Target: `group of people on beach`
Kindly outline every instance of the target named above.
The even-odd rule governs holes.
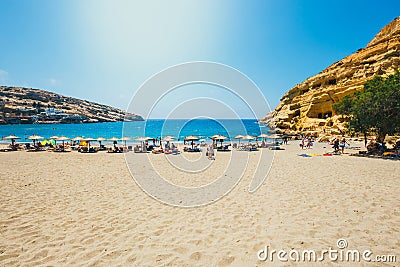
[[[335,138],[333,142],[333,145],[334,153],[340,153],[340,151],[343,155],[346,144],[350,145],[350,143],[346,141],[346,138],[344,137],[340,140],[339,138]]]
[[[306,136],[302,137],[300,145],[301,149],[309,149],[313,147],[313,142],[315,141],[313,137],[311,136]]]

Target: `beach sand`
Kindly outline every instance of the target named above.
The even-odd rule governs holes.
[[[395,254],[400,262],[400,190],[399,183],[400,161],[352,157],[348,155],[304,158],[296,155],[300,153],[319,153],[332,150],[322,144],[311,150],[301,150],[296,143],[289,143],[284,151],[276,151],[270,174],[260,188],[254,194],[247,191],[257,164],[258,151],[249,153],[249,163],[241,181],[229,194],[213,204],[194,208],[181,208],[163,204],[144,193],[131,177],[126,165],[124,155],[101,153],[93,154],[40,152],[30,153],[25,151],[0,153],[1,184],[0,199],[0,266],[244,266],[299,265],[293,262],[281,263],[277,260],[263,262],[258,260],[257,252],[267,246],[271,249],[297,250],[312,249],[319,251],[330,248],[337,249],[336,241],[340,238],[346,238],[349,249],[371,250],[374,254]],[[186,186],[205,183],[213,176],[197,174],[192,178],[171,169],[171,179]],[[230,153],[218,153],[211,173],[222,173]],[[157,164],[157,168],[169,170],[168,164],[163,155],[150,155]],[[327,259],[319,265],[343,266],[345,263],[332,263]],[[371,267],[375,264],[360,263]]]

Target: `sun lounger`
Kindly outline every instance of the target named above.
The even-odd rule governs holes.
[[[184,150],[186,152],[201,152],[201,149],[197,147],[191,148],[185,147]]]
[[[222,147],[218,147],[217,150],[217,151],[222,152],[228,152],[232,150],[229,150],[229,145],[226,145]]]
[[[272,146],[268,148],[271,150],[284,150],[286,149],[279,147],[281,146]]]

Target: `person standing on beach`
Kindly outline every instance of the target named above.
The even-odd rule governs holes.
[[[343,137],[340,144],[340,145],[342,152],[343,155],[344,151],[347,141],[346,143],[346,141],[345,137]]]
[[[214,149],[213,144],[210,144],[207,148],[207,153],[208,159],[215,159],[214,156]]]
[[[337,137],[334,141],[333,148],[334,148],[334,152],[339,152],[339,140]]]
[[[288,142],[288,135],[286,134],[284,134],[283,138],[283,142],[286,146]]]

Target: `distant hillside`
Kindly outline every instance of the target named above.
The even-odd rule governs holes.
[[[144,119],[141,116],[129,113],[119,109],[104,105],[84,100],[64,96],[43,90],[28,88],[16,87],[0,86],[0,124],[19,123],[76,123],[99,122],[134,121],[140,121]]]

